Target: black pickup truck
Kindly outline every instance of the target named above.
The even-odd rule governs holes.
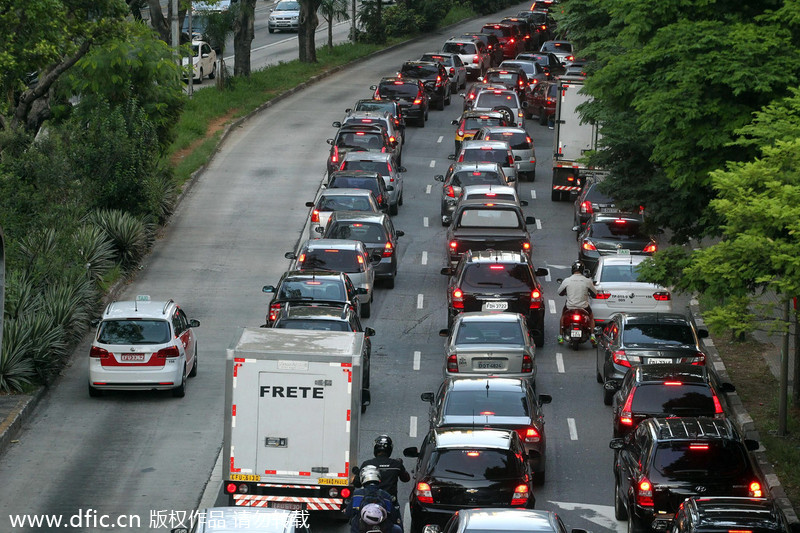
[[[530,255],[532,249],[527,224],[535,224],[535,217],[524,215],[520,206],[514,201],[489,201],[479,199],[462,201],[456,208],[447,235],[447,252],[451,263],[457,263],[464,252],[468,250],[478,251],[483,250],[516,251],[522,250]]]

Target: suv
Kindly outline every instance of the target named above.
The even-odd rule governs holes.
[[[516,431],[495,429],[464,429],[444,428],[431,430],[424,439],[420,448],[410,447],[403,450],[403,456],[418,458],[413,471],[413,486],[409,500],[411,521],[410,528],[411,533],[421,533],[424,526],[434,524],[442,528],[456,510],[477,507],[489,507],[534,508],[535,502],[532,487],[532,475],[522,443]]]
[[[498,39],[503,50],[503,58],[515,58],[520,53],[525,51],[524,37],[521,35],[517,26],[509,24],[497,23],[489,23],[482,27],[481,32],[495,35]]]
[[[549,78],[553,78],[564,74],[566,69],[561,63],[558,57],[553,52],[525,52],[517,55],[516,59],[521,60],[530,60],[538,62],[545,70]]]
[[[639,215],[620,213],[595,213],[584,228],[572,228],[579,233],[578,238],[579,243],[578,258],[593,274],[601,256],[615,255],[639,255],[652,256],[657,250],[657,244],[654,238],[645,232],[643,216]]]
[[[518,188],[517,180],[518,172],[517,161],[521,161],[520,157],[514,155],[508,142],[504,141],[484,140],[469,140],[462,143],[460,151],[454,155],[448,156],[448,158],[460,163],[465,162],[491,162],[499,164],[502,168],[510,184]]]
[[[516,163],[518,174],[520,178],[524,177],[528,181],[535,181],[536,169],[535,147],[532,139],[525,129],[521,127],[489,126],[480,128],[474,137],[474,140],[495,141],[503,141],[509,144]]]
[[[280,0],[273,9],[270,9],[271,12],[268,18],[268,32],[272,33],[277,30],[286,30],[297,31],[299,27],[300,13],[300,3],[295,0]]]
[[[467,74],[466,66],[464,64],[459,55],[451,53],[435,52],[422,54],[419,61],[432,61],[441,63],[445,68],[450,79],[451,83],[451,92],[466,88]]]
[[[400,105],[394,100],[381,99],[377,100],[373,99],[361,99],[356,101],[353,107],[345,109],[345,113],[349,113],[359,111],[365,111],[381,113],[387,112],[392,116],[396,128],[405,140],[405,120]]]
[[[424,127],[428,118],[429,96],[421,80],[396,76],[397,77],[383,77],[378,84],[370,87],[374,92],[373,99],[386,99],[395,101],[399,104],[403,116],[410,120],[414,120],[419,127]]]
[[[88,389],[90,397],[101,396],[104,390],[171,390],[174,397],[184,397],[187,377],[194,377],[197,373],[197,342],[193,328],[200,326],[198,320],[189,320],[183,310],[171,299],[167,301],[151,301],[148,295],[140,295],[133,301],[123,301],[113,302],[107,306],[101,318],[91,323],[98,326],[89,352]]]
[[[447,235],[447,254],[451,264],[457,263],[465,252],[483,250],[505,250],[513,252],[521,250],[529,256],[531,252],[530,236],[526,225],[535,224],[535,217],[524,215],[520,205],[516,201],[484,200],[462,200],[456,207]]]
[[[462,34],[460,38],[463,39],[479,40],[484,43],[485,46],[490,57],[490,61],[487,68],[496,67],[503,61],[503,49],[496,35],[488,33],[476,32],[478,33],[468,33]]]
[[[384,212],[390,211],[390,193],[395,188],[392,186],[387,186],[383,176],[377,172],[362,170],[342,170],[331,173],[325,186],[327,189],[344,188],[352,188],[368,190],[374,195],[380,209]],[[319,234],[322,231],[316,230]]]
[[[452,125],[457,126],[454,140],[455,154],[459,152],[463,142],[472,139],[479,128],[486,126],[506,126],[509,121],[504,113],[491,111],[487,112],[475,111],[464,111],[459,119],[451,121]]]
[[[262,288],[262,292],[274,294],[268,306],[268,312],[264,327],[271,327],[285,306],[293,302],[323,301],[347,304],[354,308],[359,316],[362,316],[359,296],[367,294],[366,289],[356,289],[348,275],[342,272],[303,270],[291,270],[284,273],[276,286],[266,285]]]
[[[634,430],[641,421],[647,418],[657,417],[702,416],[714,418],[725,418],[724,401],[723,394],[736,391],[731,383],[720,383],[715,374],[705,367],[687,364],[647,364],[635,367],[629,370],[613,400],[613,437],[622,437]]]
[[[573,49],[572,43],[565,41],[559,41],[552,40],[543,42],[539,51],[553,53],[558,58],[562,65],[566,67],[566,64],[574,60]]]
[[[452,38],[443,43],[442,52],[457,54],[467,69],[467,74],[471,75],[475,78],[482,76],[491,65],[491,61],[490,52],[485,44],[481,40],[469,37],[465,38]]]
[[[470,109],[476,111],[490,111],[494,110],[505,111],[509,116],[509,125],[515,125],[523,128],[525,124],[525,109],[528,105],[527,101],[522,101],[514,90],[492,88],[488,89],[480,90],[472,102]]]
[[[538,50],[542,44],[546,41],[553,39],[555,32],[556,24],[554,18],[546,11],[529,10],[519,12],[517,16],[521,18],[525,18],[531,26],[531,48]]]
[[[528,105],[533,108],[528,110],[529,116],[536,115],[540,125],[547,125],[554,119],[558,94],[558,83],[554,81],[547,81],[534,85]]]
[[[489,184],[501,186],[507,186],[509,183],[502,169],[497,163],[479,162],[471,162],[467,163],[455,163],[451,164],[445,175],[434,175],[434,180],[442,182],[442,192],[440,212],[443,226],[448,226],[452,219],[452,214],[465,186],[480,184]]]
[[[522,69],[507,65],[489,69],[481,81],[486,84],[501,85],[511,90],[514,90],[522,100],[527,100],[527,95],[530,91],[530,81],[525,73]]]
[[[460,313],[472,311],[520,313],[524,316],[536,346],[541,347],[544,343],[544,300],[542,288],[536,276],[548,276],[548,270],[544,268],[536,269],[527,253],[520,251],[516,252],[484,250],[482,251],[467,251],[455,268],[446,267],[441,270],[441,274],[449,276],[447,295],[448,307],[448,329],[452,329],[456,318]]]
[[[394,116],[388,111],[379,112],[365,111],[348,111],[343,121],[333,121],[332,126],[338,128],[345,126],[368,126],[377,125],[386,130],[390,141],[396,141],[397,144],[394,150],[394,155],[400,165],[402,158],[402,150],[404,143],[404,137],[397,126]]]
[[[532,26],[526,18],[518,17],[504,17],[500,22],[504,24],[508,24],[516,26],[518,30],[524,46],[524,50],[533,50],[532,37]]]
[[[765,498],[723,497],[692,497],[685,500],[679,507],[672,524],[672,533],[727,533],[734,531],[757,533],[789,533],[790,528],[783,513],[773,499]]]
[[[400,75],[406,78],[422,80],[422,82],[429,96],[430,103],[440,110],[444,110],[445,105],[449,105],[451,101],[451,85],[447,71],[443,65],[437,61],[407,61],[401,66]]]
[[[351,151],[370,151],[395,153],[396,149],[399,156],[398,140],[392,140],[384,127],[376,125],[349,125],[341,127],[334,138],[326,140],[331,147],[327,165],[327,170],[329,174],[338,169],[344,156]]]
[[[615,488],[614,509],[617,520],[628,520],[628,532],[641,533],[654,530],[669,530],[674,516],[685,499],[692,496],[721,496],[764,497],[763,485],[748,452],[758,448],[757,441],[742,438],[729,419],[720,420],[705,418],[682,417],[678,418],[650,418],[643,421],[635,431],[622,438],[612,439],[610,446],[615,452],[614,468]]]
[[[402,174],[407,171],[395,159],[394,155],[390,153],[372,152],[350,152],[344,158],[339,168],[342,171],[360,170],[379,173],[383,178],[389,195],[389,211],[390,215],[397,215],[399,207],[403,204],[403,179]]]

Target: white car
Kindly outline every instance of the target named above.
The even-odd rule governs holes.
[[[210,79],[214,79],[216,75],[217,54],[208,43],[203,41],[193,40],[192,45],[193,78],[196,83],[200,84],[206,76]],[[183,57],[183,67],[188,70],[189,61],[189,57]]]
[[[490,201],[495,200],[504,200],[513,201],[524,207],[528,205],[527,201],[519,199],[516,189],[512,186],[492,185],[487,183],[482,185],[469,185],[462,188],[460,200],[473,200],[478,199]]]
[[[97,325],[97,329],[89,354],[89,366],[88,387],[90,396],[100,396],[104,390],[171,390],[176,397],[184,397],[187,377],[194,377],[197,372],[197,343],[193,328],[200,326],[199,321],[188,319],[185,313],[173,300],[163,301],[151,301],[149,296],[140,295],[133,301],[122,301],[109,303]]]
[[[601,325],[607,321],[613,314],[622,312],[627,313],[640,312],[667,313],[672,312],[672,300],[670,291],[659,285],[638,281],[638,265],[647,258],[646,256],[626,255],[601,256],[593,278],[597,297],[590,302],[596,324]]]
[[[303,511],[296,511],[274,508],[244,507],[217,507],[204,509],[197,513],[192,515],[192,520],[186,519],[187,524],[171,529],[171,533],[230,533],[240,531],[248,531],[260,533],[310,533],[307,513]]]

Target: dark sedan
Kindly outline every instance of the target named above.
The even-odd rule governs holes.
[[[622,214],[606,214],[600,213],[593,215],[578,237],[579,246],[578,257],[591,272],[595,271],[600,257],[610,255],[653,255],[657,250],[657,244],[654,238],[645,232],[642,217],[638,215]],[[573,230],[580,232],[580,227]]]

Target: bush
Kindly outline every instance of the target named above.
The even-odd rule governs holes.
[[[103,210],[93,212],[86,217],[86,222],[98,226],[105,233],[115,252],[118,263],[127,271],[137,265],[148,249],[151,239],[149,225],[128,213],[116,210]]]
[[[395,4],[397,5],[387,6],[383,11],[383,16],[387,35],[391,37],[406,35],[409,33],[409,29],[421,28],[425,23],[424,18],[413,11],[406,8],[405,4]]]

